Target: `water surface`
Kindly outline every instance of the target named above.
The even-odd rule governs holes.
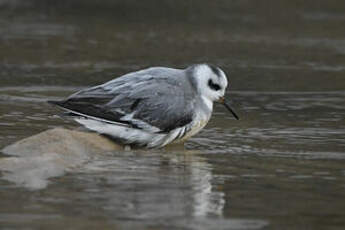
[[[300,93],[235,91],[230,96],[236,101],[242,119],[238,121],[234,120],[223,107],[217,107],[213,118],[207,127],[199,134],[186,143],[186,150],[167,151],[163,150],[121,151],[92,156],[85,164],[72,170],[63,176],[51,179],[48,187],[39,191],[24,190],[17,185],[1,180],[0,196],[3,204],[0,208],[0,224],[8,228],[23,228],[29,225],[32,229],[42,226],[59,229],[69,226],[79,229],[97,227],[155,228],[210,229],[273,229],[284,226],[288,229],[299,229],[304,226],[319,229],[334,225],[335,229],[344,224],[344,210],[345,182],[344,154],[345,117],[344,92],[318,92]],[[58,97],[72,93],[76,88],[61,88],[13,87],[1,89],[1,99],[0,110],[4,112],[1,117],[1,146],[52,127],[63,126],[72,128],[78,126],[73,122],[53,116],[58,110],[46,104],[45,99]]]

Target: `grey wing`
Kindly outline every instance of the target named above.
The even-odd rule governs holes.
[[[176,128],[184,126],[192,121],[194,114],[194,107],[196,94],[187,79],[180,75],[184,72],[174,72],[171,68],[164,71],[156,68],[155,71],[140,71],[135,74],[129,74],[99,86],[93,87],[89,89],[83,90],[67,98],[67,100],[54,103],[77,114],[122,124],[134,128],[141,129],[151,132],[159,132],[166,133]]]

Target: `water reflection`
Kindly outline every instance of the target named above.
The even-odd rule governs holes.
[[[213,178],[211,165],[205,162],[205,160],[200,157],[193,157],[190,165],[191,169],[191,180],[194,181],[194,188],[193,188],[196,192],[194,196],[194,216],[205,216],[208,214],[212,214],[221,216],[225,203],[224,196],[226,195],[221,190],[212,186],[212,182]]]
[[[105,180],[106,186],[115,188],[110,194],[104,209],[113,211],[121,209],[121,215],[128,217],[126,218],[144,219],[156,216],[188,216],[203,217],[211,215],[214,216],[222,216],[222,212],[225,204],[224,193],[213,185],[214,178],[211,165],[207,162],[205,158],[198,156],[196,152],[185,151],[183,152],[122,152],[110,153],[106,156],[102,156],[96,157],[80,170],[88,175],[96,173],[106,174]]]

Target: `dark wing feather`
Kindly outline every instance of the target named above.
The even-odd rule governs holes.
[[[192,121],[193,117],[194,102],[196,93],[192,88],[188,79],[180,76],[176,76],[175,72],[156,70],[152,72],[147,70],[127,75],[114,80],[99,86],[80,91],[63,101],[53,103],[68,110],[89,116],[127,125],[134,128],[143,129],[150,132],[168,132],[178,127],[184,126]]]
[[[115,113],[104,108],[103,105],[109,102],[113,97],[112,95],[107,93],[103,89],[103,93],[101,93],[102,89],[100,88],[93,88],[85,90],[79,91],[78,93],[71,96],[65,100],[59,101],[48,101],[48,102],[59,106],[65,109],[89,116],[97,118],[100,118],[105,120],[114,121],[118,120],[121,116],[121,114]],[[93,93],[97,91],[97,94]]]

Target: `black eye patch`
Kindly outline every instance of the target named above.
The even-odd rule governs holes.
[[[209,79],[208,84],[210,88],[216,91],[217,91],[221,89],[220,85],[216,84],[211,80],[213,79]]]

